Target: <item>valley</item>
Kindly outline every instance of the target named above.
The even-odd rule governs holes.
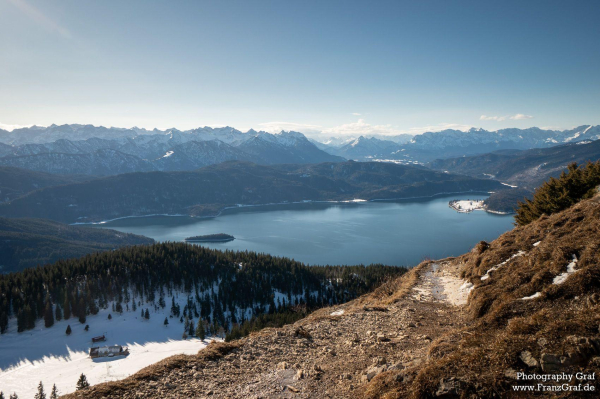
[[[462,399],[597,398],[600,387],[600,225],[600,1],[346,0],[276,1],[272,0],[90,1],[0,0],[0,399]]]
[[[254,251],[289,257],[310,265],[372,263],[411,266],[418,264],[426,257],[435,259],[458,255],[466,251],[481,239],[491,240],[512,228],[513,217],[479,212],[461,215],[448,207],[448,200],[460,198],[466,200],[477,195],[470,193],[400,201],[383,201],[340,203],[306,203],[243,207],[236,207],[223,211],[217,218],[192,218],[184,216],[158,216],[120,219],[90,226],[115,230],[149,237],[159,242],[182,241],[187,237],[198,234],[209,234],[216,231],[225,231],[234,236],[235,240],[222,243],[212,243],[204,242],[199,245],[221,250]],[[479,199],[488,196],[481,193]]]
[[[465,255],[434,261],[425,261],[404,275],[381,286],[373,292],[345,304],[319,310],[292,325],[264,330],[233,342],[213,343],[196,355],[171,358],[122,381],[101,384],[83,392],[76,392],[68,398],[203,397],[261,397],[304,398],[459,397],[465,394],[475,397],[523,397],[514,393],[517,386],[539,386],[537,381],[523,380],[522,375],[547,374],[569,374],[566,381],[545,380],[545,389],[563,393],[557,397],[573,397],[570,387],[587,386],[576,397],[595,397],[597,379],[577,380],[574,375],[594,376],[600,372],[598,322],[598,270],[597,235],[600,198],[598,194],[565,210],[514,229],[491,242],[482,241]],[[545,397],[545,390],[538,390],[532,397]],[[579,261],[572,266],[574,253]]]

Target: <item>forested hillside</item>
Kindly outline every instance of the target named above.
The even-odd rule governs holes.
[[[85,176],[67,175],[57,175],[46,173],[33,171],[11,167],[6,167],[0,166],[0,202],[6,202],[17,198],[32,191],[48,187],[75,183],[91,179]]]
[[[41,318],[46,327],[51,327],[55,319],[75,317],[83,324],[87,317],[112,304],[116,312],[132,309],[171,306],[171,316],[183,319],[206,321],[207,325],[216,325],[228,328],[263,313],[279,311],[301,304],[309,308],[345,302],[371,290],[388,277],[401,274],[406,269],[381,265],[348,267],[336,266],[309,267],[293,260],[249,252],[218,251],[183,243],[168,243],[149,246],[130,247],[108,252],[91,254],[79,259],[62,260],[48,266],[0,276],[0,333],[6,332],[10,323],[17,323],[19,332],[34,328]],[[181,310],[172,297],[174,292],[189,294],[187,305]]]
[[[359,162],[327,163],[312,165],[286,165],[266,166],[243,162],[226,162],[189,172],[156,172],[123,174],[82,183],[44,189],[37,191],[6,204],[0,204],[0,215],[10,217],[26,217],[47,218],[67,223],[82,222],[94,222],[128,216],[138,216],[154,214],[186,214],[194,216],[214,216],[222,208],[238,204],[251,205],[288,202],[365,199],[388,199],[432,196],[440,193],[478,191],[496,191],[506,187],[495,181],[433,171],[420,167],[372,162],[366,163]]]
[[[557,177],[573,162],[579,163],[594,162],[600,159],[600,140],[593,141],[582,141],[548,148],[525,150],[527,151],[507,150],[472,156],[435,160],[427,165],[433,169],[468,175],[476,177],[491,178],[518,186],[529,190],[533,190],[551,177]]]
[[[72,226],[48,220],[38,219],[12,219],[0,217],[0,273],[14,272],[29,267],[51,263],[60,259],[75,258],[94,252],[110,250],[125,246],[132,245],[153,244],[154,240],[146,237],[105,229],[98,229],[80,226]]]

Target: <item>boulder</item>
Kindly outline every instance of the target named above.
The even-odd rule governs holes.
[[[540,360],[540,364],[543,371],[546,372],[559,371],[561,368],[561,360],[559,356],[554,354],[546,353],[542,353]]]
[[[287,362],[281,362],[277,364],[277,369],[281,370],[285,370],[289,368],[289,366]]]
[[[524,351],[522,352],[521,352],[519,358],[520,356],[521,361],[531,368],[535,368],[538,367],[538,362],[529,351]]]

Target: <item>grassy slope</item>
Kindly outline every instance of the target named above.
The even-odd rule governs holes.
[[[542,373],[546,372],[575,372],[580,371],[600,373],[600,363],[593,358],[600,354],[599,340],[600,306],[600,197],[595,197],[562,212],[506,233],[490,244],[481,243],[471,252],[456,260],[464,265],[463,277],[475,284],[467,306],[473,321],[468,328],[450,333],[432,345],[429,360],[408,387],[398,383],[388,386],[387,393],[394,397],[394,392],[413,392],[413,397],[427,397],[435,394],[441,380],[456,379],[461,394],[488,397],[493,395],[512,396],[511,386],[518,383],[512,376],[518,371]],[[560,285],[553,284],[553,279],[565,271],[574,254],[577,258],[576,272]],[[542,369],[541,358],[548,355],[563,356],[565,360],[552,371],[547,362]],[[491,274],[491,278],[482,281],[481,277],[491,268],[507,260],[519,251],[525,251],[524,255],[515,258]],[[528,367],[519,356],[526,350],[538,361],[538,367]],[[542,294],[537,299],[521,300],[538,292]]]

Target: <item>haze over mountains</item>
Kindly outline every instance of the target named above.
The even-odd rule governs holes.
[[[428,132],[412,137],[407,135],[347,138],[322,138],[322,142],[307,139],[301,132],[282,132],[275,134],[251,130],[245,133],[231,127],[217,128],[206,127],[184,131],[170,129],[165,131],[140,129],[108,128],[89,125],[52,125],[48,127],[35,127],[16,129],[11,132],[0,130],[0,165],[60,174],[83,174],[102,176],[133,172],[190,170],[231,160],[252,162],[261,164],[339,162],[345,159],[360,160],[384,160],[407,164],[424,163],[439,159],[480,154],[506,149],[525,150],[535,148],[547,148],[560,144],[600,139],[600,126],[584,125],[574,129],[561,131],[536,128],[520,129],[504,129],[492,132],[481,129],[472,129],[466,132],[455,130]]]
[[[382,159],[405,163],[424,163],[439,159],[479,154],[506,149],[512,149],[523,150],[535,148],[546,148],[561,144],[600,139],[600,126],[583,125],[576,128],[562,131],[541,129],[536,127],[525,129],[514,128],[491,131],[473,128],[465,132],[458,130],[445,130],[438,132],[427,132],[413,137],[407,142],[386,139],[381,137],[373,137],[361,136],[355,139],[342,142],[329,139],[327,146],[319,146],[326,151],[355,160]]]
[[[274,134],[252,131],[244,133],[232,128],[202,128],[183,132],[173,129],[166,132],[96,127],[89,125],[53,125],[47,128],[18,129],[11,132],[0,132],[0,140],[5,142],[0,147],[0,165],[61,174],[84,174],[100,176],[134,172],[191,170],[208,165],[234,160],[255,162],[260,164],[337,162],[345,159],[320,150],[301,133],[285,132]]]

